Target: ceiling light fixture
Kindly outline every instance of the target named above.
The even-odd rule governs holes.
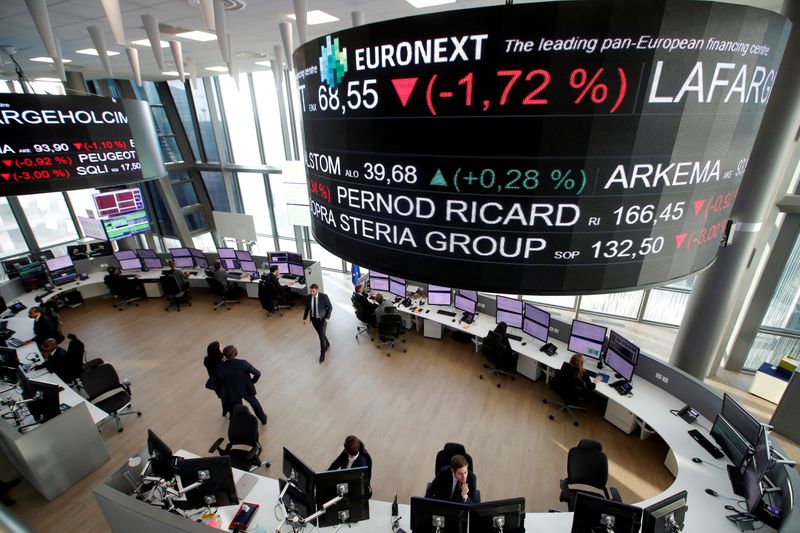
[[[212,66],[210,67],[206,67],[205,70],[215,72],[228,72],[228,68],[224,66]]]
[[[178,37],[197,41],[204,42],[212,41],[217,39],[216,35],[208,32],[197,30],[188,31],[175,34]]]
[[[54,63],[54,60],[50,57],[44,56],[40,56],[42,57],[35,57],[30,59],[30,61],[52,64]],[[63,59],[61,60],[65,63],[70,63],[73,61],[68,59]]]
[[[339,21],[340,20],[336,17],[320,10],[312,10],[307,13],[307,25],[315,25]],[[287,16],[293,20],[297,19],[294,14],[290,14]]]
[[[40,77],[35,79],[35,81],[40,82],[60,83],[62,81],[58,78],[46,77]]]
[[[452,3],[455,3],[456,0],[405,0],[415,8],[423,8],[435,6]]]
[[[150,47],[151,45],[149,39],[141,39],[139,40],[131,41],[131,45],[132,44],[139,46]],[[165,41],[161,40],[160,41],[160,46],[161,48],[165,48],[169,47],[169,43]]]
[[[88,48],[86,49],[77,50],[74,52],[81,54],[93,56],[100,56],[97,50],[93,48]],[[108,50],[107,53],[108,56],[115,56],[120,55],[120,52]],[[65,60],[65,62],[69,62],[69,60]]]

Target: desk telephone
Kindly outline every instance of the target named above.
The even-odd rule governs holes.
[[[541,352],[545,353],[549,356],[553,356],[557,353],[557,349],[555,345],[551,343],[545,343],[540,349]]]

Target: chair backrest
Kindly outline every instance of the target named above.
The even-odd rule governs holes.
[[[65,368],[63,372],[64,374],[63,379],[68,383],[77,380],[81,375],[85,353],[85,344],[73,334],[68,334],[70,341],[67,348],[67,356]]]
[[[231,445],[242,445],[254,447],[258,445],[259,441],[258,426],[258,420],[249,410],[245,405],[235,405],[231,412],[230,421],[228,431],[228,440]]]
[[[434,474],[437,474],[444,466],[449,466],[451,460],[454,455],[462,455],[468,460],[468,469],[471,473],[474,469],[474,466],[472,458],[466,451],[464,445],[459,443],[446,443],[441,451],[439,451],[436,456]]]
[[[384,313],[381,317],[379,325],[379,334],[386,336],[397,336],[404,332],[404,326],[402,317],[398,314],[394,313]]]
[[[483,341],[482,346],[482,351],[487,358],[493,361],[501,361],[506,354],[506,348],[502,341],[502,337],[494,331],[489,331]]]
[[[84,370],[81,375],[81,381],[90,401],[110,391],[121,387],[121,383],[115,370],[111,364],[104,363],[89,370]]]
[[[181,287],[179,286],[178,281],[174,274],[165,274],[160,275],[159,281],[164,292],[167,296],[173,296],[181,294],[183,291]]]
[[[568,362],[563,362],[561,369],[557,369],[553,377],[550,381],[550,387],[561,398],[568,403],[581,402],[586,401],[589,392],[578,373],[578,368]]]
[[[212,292],[219,295],[225,295],[225,287],[220,281],[213,277],[207,277],[206,280]]]
[[[357,297],[355,292],[351,297],[351,303],[354,309],[356,317],[363,322],[369,322],[370,316],[367,311],[364,307],[359,299]]]
[[[567,480],[568,484],[581,484],[590,486],[603,491],[608,499],[608,493],[606,487],[608,480],[608,460],[606,455],[602,450],[602,446],[599,442],[588,439],[582,439],[576,447],[570,449],[568,453]]]

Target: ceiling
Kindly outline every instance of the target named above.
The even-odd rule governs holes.
[[[103,33],[109,51],[116,51],[120,54],[109,58],[116,78],[132,78],[131,69],[123,46],[116,44],[100,0],[47,0],[49,15],[55,36],[60,40],[63,57],[73,61],[65,65],[66,69],[80,71],[87,79],[106,78],[98,57],[79,54],[74,51],[94,47],[86,29],[90,25],[98,26]],[[227,12],[227,28],[232,37],[232,48],[236,54],[239,72],[268,68],[254,63],[274,58],[274,45],[282,45],[278,24],[285,21],[292,22],[288,15],[293,13],[293,0],[243,0],[246,5],[243,9]],[[340,18],[338,22],[307,26],[309,39],[351,27],[351,11],[360,11],[364,13],[366,23],[441,11],[503,4],[503,0],[458,0],[453,3],[429,8],[417,9],[404,0],[308,0],[308,10],[321,10]],[[0,0],[0,46],[10,46],[16,50],[15,58],[30,79],[57,76],[53,65],[29,61],[34,57],[48,55],[23,0]],[[153,14],[162,25],[166,24],[193,30],[206,30],[197,0],[120,0],[126,40],[147,39],[140,15]],[[224,65],[217,41],[199,42],[180,38],[182,43],[184,59],[194,58],[198,76],[212,75],[204,68]],[[143,80],[170,79],[161,73],[149,46],[138,46]],[[778,11],[783,0],[727,0],[732,3],[747,4]],[[13,69],[6,61],[0,68],[0,79],[16,79]],[[170,48],[163,48],[167,70],[176,70]],[[300,44],[295,30],[294,47]]]

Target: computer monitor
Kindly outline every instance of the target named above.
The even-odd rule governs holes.
[[[742,485],[744,490],[745,502],[745,508],[748,513],[755,514],[759,509],[764,492],[760,477],[758,475],[755,461],[749,461],[746,466],[742,475]]]
[[[147,434],[147,444],[149,456],[150,466],[148,470],[150,475],[167,480],[173,479],[175,472],[175,461],[172,451],[152,430],[148,429]]]
[[[525,498],[514,498],[473,504],[470,509],[469,527],[471,531],[477,531],[489,533],[502,531],[506,533],[524,533],[525,509]]]
[[[17,352],[15,348],[7,347],[0,347],[0,365],[16,368],[20,365]]]
[[[194,265],[193,257],[189,256],[187,257],[173,257],[173,260],[177,268],[192,268]]]
[[[458,293],[459,293],[463,296],[477,302],[478,297],[476,291],[472,290],[458,289]]]
[[[149,269],[158,269],[163,268],[163,264],[160,258],[156,257],[157,258],[145,258],[141,261],[145,267]]]
[[[157,253],[154,250],[150,249],[139,249],[135,251],[137,252],[136,253],[141,259],[156,258],[158,257]]]
[[[504,322],[509,326],[519,328],[523,328],[523,303],[521,300],[509,298],[501,295],[496,295],[496,323]]]
[[[572,321],[572,327],[568,345],[568,350],[595,359],[599,359],[601,355],[607,328],[578,320],[577,319]]]
[[[711,429],[710,434],[733,464],[740,471],[745,466],[745,462],[753,455],[753,449],[740,433],[736,431],[726,418],[721,415],[717,415]]]
[[[236,251],[231,248],[217,248],[217,252],[220,259],[236,259]]]
[[[244,260],[245,261],[253,261],[251,254],[247,251],[237,250],[235,250],[235,258],[239,260],[240,262]]]
[[[82,217],[78,216],[77,218],[80,226],[83,231],[83,235],[88,238],[92,238],[105,241],[108,237],[102,220],[89,217]]]
[[[605,363],[611,370],[620,375],[621,378],[629,382],[632,382],[636,365],[633,364],[620,354],[613,348],[608,348],[606,352]]]
[[[88,259],[88,252],[87,248],[85,244],[81,244],[77,245],[67,245],[67,254],[74,260],[72,261],[79,260]]]
[[[299,277],[305,276],[305,270],[303,264],[292,263],[288,263],[289,274]]]
[[[142,268],[142,264],[140,258],[135,258],[131,259],[119,260],[119,264],[122,271],[137,270]]]
[[[137,234],[151,231],[150,221],[146,210],[142,210],[102,219],[103,226],[108,239],[113,241],[123,239]]]
[[[46,260],[45,264],[53,284],[59,286],[70,282],[76,279],[78,276],[75,270],[72,260],[68,255]]]
[[[291,482],[305,495],[312,501],[314,498],[314,491],[315,475],[314,471],[292,452],[284,446],[283,451],[283,474],[287,480]]]
[[[428,285],[428,291],[427,296],[428,304],[433,305],[437,305],[450,306],[452,303],[452,292],[451,288],[447,287],[432,285]]]
[[[639,347],[620,335],[616,331],[612,330],[609,333],[608,349],[614,349],[618,355],[624,358],[633,365],[637,364],[640,351]]]
[[[209,263],[206,257],[204,256],[202,257],[194,257],[194,260],[195,264],[198,268],[205,269],[209,268]]]
[[[241,270],[244,272],[248,272],[253,273],[258,271],[256,264],[254,261],[241,260],[240,263]]]
[[[410,501],[410,525],[413,533],[467,533],[469,506],[453,502],[417,497],[412,497]]]
[[[239,269],[239,264],[237,260],[233,259],[229,259],[225,258],[227,259],[221,259],[220,261],[224,269],[229,270]]]
[[[135,251],[131,250],[121,250],[113,253],[114,257],[119,261],[120,260],[134,259],[138,257]]]
[[[720,414],[730,423],[732,427],[742,435],[753,448],[756,445],[762,428],[761,423],[757,420],[728,394],[726,392],[723,397],[722,409]]]
[[[389,292],[394,295],[405,298],[406,294],[406,283],[405,279],[394,277],[389,277]]]
[[[271,264],[270,262],[270,268],[275,265],[277,265],[279,274],[288,274],[290,273],[289,268],[289,264],[285,262],[276,263],[272,262]]]
[[[17,271],[21,281],[24,290],[28,292],[42,288],[45,284],[49,283],[48,274],[43,262],[35,261],[29,264],[19,266]]]
[[[177,460],[176,471],[184,488],[199,481],[203,481],[199,486],[185,493],[186,501],[175,501],[177,507],[185,509],[197,509],[205,506],[216,507],[230,505],[237,505],[239,501],[237,495],[229,456],[213,456],[209,457]]]
[[[302,518],[306,518],[315,512],[314,502],[305,495],[305,494],[292,485],[285,489],[287,482],[283,479],[279,479],[279,492],[284,494],[282,501],[286,509],[288,517],[296,516]]]
[[[268,252],[267,255],[271,263],[288,263],[288,257],[287,252],[279,251],[272,252]]]
[[[107,256],[112,254],[113,248],[110,242],[98,242],[89,244],[90,256],[92,257]]]
[[[389,276],[375,271],[370,271],[369,280],[371,290],[385,291],[389,291]]]
[[[525,317],[523,321],[523,331],[529,335],[541,341],[546,343],[549,338],[549,328],[544,326],[541,324]]]
[[[18,384],[18,370],[16,367],[12,367],[0,365],[0,382],[7,384]]]
[[[642,525],[642,533],[670,533],[681,531],[684,526],[685,515],[687,510],[687,499],[688,493],[684,490],[647,507],[643,510]]]
[[[22,266],[30,264],[32,262],[32,258],[29,256],[23,256],[15,258],[2,261],[3,270],[8,276],[10,280],[19,276],[18,269]]]
[[[473,300],[466,297],[459,291],[455,296],[454,303],[454,307],[460,310],[471,314],[475,314],[477,310],[477,302]]]
[[[368,478],[368,467],[359,467],[358,468],[342,469],[316,473],[315,478],[315,485],[316,489],[315,500],[318,510],[322,509],[324,504],[337,496],[342,495],[344,499],[329,507],[324,514],[319,517],[319,527],[334,526],[342,522],[339,516],[340,512],[347,511],[349,517],[343,522],[352,523],[369,519]]]
[[[191,253],[188,248],[170,248],[169,251],[173,258],[180,257],[191,257]]]
[[[639,533],[643,513],[641,508],[621,503],[584,493],[577,492],[571,533],[587,533],[600,532],[605,533],[609,531],[616,533]]]
[[[200,250],[195,248],[187,248],[192,256],[195,257],[205,257],[205,253]]]
[[[753,459],[756,476],[760,479],[764,478],[772,463],[772,457],[769,439],[769,433],[766,427],[762,425],[762,430],[754,450]]]
[[[287,260],[290,263],[302,264],[303,262],[303,257],[301,254],[290,252],[286,252]]]
[[[60,414],[59,385],[32,380],[28,380],[23,393],[23,398],[27,399],[34,398],[38,392],[42,395],[40,398],[26,405],[32,417],[39,423],[43,423],[51,419]]]

